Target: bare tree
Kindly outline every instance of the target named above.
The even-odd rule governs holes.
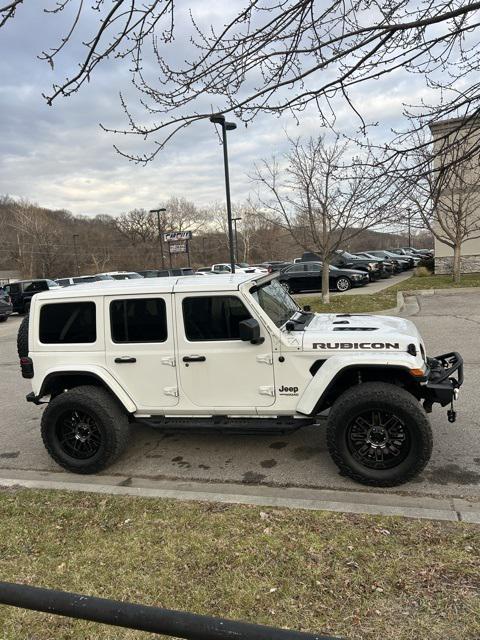
[[[377,176],[367,163],[348,157],[347,146],[337,140],[329,146],[321,136],[302,143],[300,139],[290,140],[290,150],[283,158],[283,164],[276,157],[269,161],[265,160],[256,168],[253,178],[259,186],[259,201],[266,216],[276,224],[287,230],[304,250],[319,254],[323,262],[322,279],[322,298],[325,303],[329,303],[329,270],[330,260],[337,250],[367,229],[377,226],[393,216],[395,209],[395,197],[384,175]]]
[[[110,58],[129,63],[145,116],[138,121],[123,96],[122,102],[128,122],[126,132],[155,139],[153,151],[133,157],[139,161],[148,161],[157,155],[166,141],[179,130],[214,112],[231,113],[247,124],[260,113],[296,115],[311,105],[318,109],[320,125],[335,127],[337,107],[347,106],[357,121],[362,134],[371,123],[355,92],[356,88],[395,73],[422,75],[428,90],[438,96],[438,100],[404,107],[414,118],[416,131],[426,128],[429,122],[454,116],[473,117],[480,111],[480,83],[477,76],[480,63],[480,2],[468,0],[326,0],[245,0],[231,11],[225,24],[205,24],[204,20],[195,18],[195,4],[181,7],[192,15],[191,29],[179,33],[174,20],[175,0],[94,0],[89,3],[76,0],[38,0],[53,20],[66,13],[65,8],[73,8],[73,18],[58,43],[50,43],[39,56],[53,68],[69,47],[83,52],[66,78],[58,80],[45,98],[50,105],[60,96],[69,96],[89,81],[98,66]],[[0,27],[6,28],[15,15],[27,7],[21,0],[3,0],[0,6]],[[392,146],[390,161],[412,148],[407,138],[400,136]],[[157,71],[150,77],[152,58]],[[178,67],[171,62],[186,59]]]
[[[447,151],[443,150],[440,156],[434,148],[440,141],[436,138],[425,143],[423,139],[411,159],[414,165],[420,163],[430,166],[430,170],[413,179],[407,177],[405,188],[406,199],[431,232],[439,241],[452,249],[453,253],[452,273],[454,282],[459,283],[461,279],[461,264],[462,246],[466,241],[480,238],[480,195],[478,153],[472,157],[469,149],[465,149],[464,145],[453,148],[447,144]],[[474,136],[470,135],[469,142],[470,146],[476,147],[480,133],[480,126]]]
[[[117,228],[129,241],[134,246],[139,243],[145,244],[153,239],[155,232],[155,221],[152,214],[143,209],[135,209],[119,216],[115,221]]]

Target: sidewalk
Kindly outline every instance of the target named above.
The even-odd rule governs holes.
[[[382,279],[375,282],[372,282],[363,287],[353,288],[345,292],[330,292],[331,297],[342,295],[340,296],[357,295],[369,295],[378,293],[390,287],[398,284],[412,277],[413,275],[413,269],[411,271],[397,275],[387,279]],[[312,292],[310,293],[295,294],[295,298],[309,297],[318,292]],[[320,292],[317,293],[320,297]]]

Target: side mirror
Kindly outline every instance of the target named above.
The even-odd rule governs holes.
[[[264,342],[264,338],[260,336],[260,325],[256,319],[251,318],[251,319],[241,321],[239,324],[239,329],[240,339],[243,341],[248,341],[254,344],[260,344]]]
[[[311,312],[311,306],[309,305],[305,305],[303,308],[304,311],[307,312]]]

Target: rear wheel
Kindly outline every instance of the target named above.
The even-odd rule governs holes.
[[[374,486],[394,486],[407,482],[420,473],[426,465],[432,453],[432,437],[430,425],[424,412],[418,402],[409,392],[392,384],[376,382],[359,384],[349,389],[336,400],[330,412],[327,425],[327,440],[330,454],[342,473],[361,483]]]
[[[130,428],[127,415],[112,396],[104,389],[93,386],[82,386],[60,394],[50,401],[42,416],[41,431],[44,444],[51,457],[65,469],[74,473],[89,474],[98,472],[110,465],[127,447]]]
[[[337,279],[336,283],[336,287],[337,291],[342,292],[346,291],[350,289],[352,285],[350,280],[348,277],[344,277],[342,276]]]

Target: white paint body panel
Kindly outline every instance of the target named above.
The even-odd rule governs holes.
[[[256,274],[196,276],[96,282],[37,294],[32,300],[29,328],[30,357],[33,361],[35,374],[31,387],[37,396],[44,379],[49,373],[72,370],[96,373],[107,384],[129,412],[145,415],[198,416],[218,415],[259,416],[310,414],[330,382],[343,368],[358,365],[398,366],[408,368],[425,368],[420,352],[421,338],[415,326],[407,320],[382,316],[347,316],[328,314],[315,314],[303,329],[289,332],[276,326],[251,295],[250,290],[257,282],[267,282],[275,276]],[[182,300],[191,295],[233,295],[239,297],[259,324],[264,343],[256,345],[238,340],[195,342],[187,341],[183,324]],[[167,304],[168,338],[164,343],[115,344],[110,337],[109,301],[130,298],[162,297]],[[93,344],[43,345],[38,340],[38,322],[41,306],[50,302],[66,302],[81,299],[94,301],[97,308],[97,340]],[[182,361],[185,355],[205,355],[206,361],[186,364]],[[136,364],[116,364],[113,359],[124,356],[136,357]],[[325,361],[314,376],[310,369],[317,360]],[[412,357],[407,351],[409,344],[415,344],[417,355]]]

